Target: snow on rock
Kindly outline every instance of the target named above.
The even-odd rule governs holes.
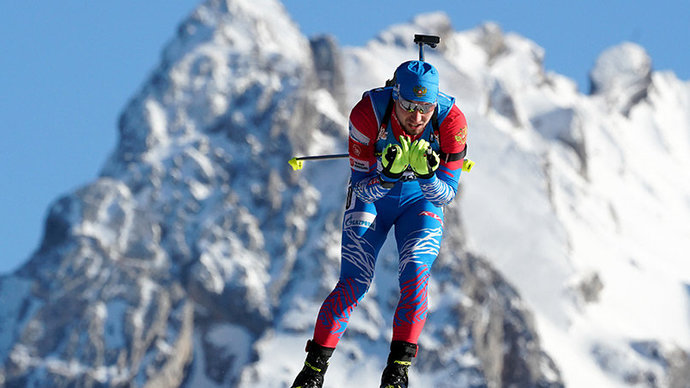
[[[625,114],[639,101],[647,96],[649,87],[652,83],[652,62],[644,48],[634,43],[626,42],[608,49],[603,52],[596,61],[594,68],[590,71],[591,95],[601,95],[610,107]]]
[[[690,378],[690,266],[686,257],[690,244],[690,86],[670,73],[652,72],[650,59],[641,47],[626,43],[603,52],[592,71],[592,95],[579,94],[573,81],[543,68],[544,50],[535,43],[490,22],[468,31],[455,31],[445,13],[421,14],[408,23],[388,27],[363,47],[339,48],[331,37],[305,38],[278,1],[270,0],[206,0],[182,24],[163,52],[159,66],[126,106],[118,124],[120,140],[97,180],[55,201],[49,211],[43,240],[34,257],[14,274],[0,278],[0,386],[284,387],[302,367],[304,342],[311,336],[318,308],[339,277],[340,231],[350,166],[341,160],[306,163],[303,171],[293,172],[286,162],[294,155],[347,152],[347,114],[366,89],[382,86],[400,62],[418,57],[413,34],[437,34],[443,40],[437,49],[425,48],[426,59],[440,69],[442,90],[456,97],[469,122],[469,156],[478,163],[471,174],[463,174],[458,199],[445,209],[444,243],[430,282],[429,316],[410,378],[413,386],[683,387]],[[370,385],[379,381],[390,338],[390,322],[399,296],[395,243],[389,240],[381,250],[374,283],[357,309],[330,365],[326,386]]]

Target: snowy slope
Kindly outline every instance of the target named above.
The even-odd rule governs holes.
[[[285,161],[296,155],[346,152],[347,114],[364,90],[382,85],[399,63],[415,57],[414,33],[437,33],[443,40],[437,51],[427,49],[427,59],[440,69],[442,90],[456,97],[469,122],[469,154],[478,163],[471,174],[463,174],[459,199],[447,208],[443,249],[433,268],[430,313],[410,380],[413,386],[456,387],[542,386],[551,387],[687,386],[690,376],[690,262],[686,259],[690,241],[690,84],[669,73],[654,72],[651,58],[638,46],[627,42],[603,52],[591,72],[592,94],[580,94],[571,80],[543,69],[543,48],[492,23],[467,31],[455,31],[444,13],[424,14],[407,24],[392,26],[363,47],[340,48],[328,37],[305,38],[275,0],[208,0],[190,15],[164,50],[160,65],[125,107],[119,123],[120,140],[98,179],[53,203],[40,249],[19,271],[0,280],[0,386],[285,387],[300,368],[320,303],[337,281],[341,219],[349,170],[343,160],[306,163],[303,171],[293,172]],[[374,285],[357,309],[328,371],[326,387],[376,385],[385,360],[398,289],[394,244],[387,243],[379,259]]]

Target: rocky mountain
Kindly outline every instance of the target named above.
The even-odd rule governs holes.
[[[341,48],[330,36],[305,37],[276,0],[207,0],[184,21],[162,53],[160,64],[123,110],[119,123],[119,141],[97,180],[52,203],[41,245],[29,261],[14,273],[0,278],[0,387],[285,387],[302,366],[304,342],[310,337],[319,305],[339,277],[340,227],[349,169],[345,160],[306,163],[303,171],[293,171],[286,163],[293,155],[343,153],[347,146],[347,114],[364,90],[381,85],[401,61],[415,58],[414,33],[438,34],[442,44],[425,58],[440,69],[442,90],[456,97],[470,124],[469,150],[478,167],[463,176],[458,199],[447,208],[443,249],[432,271],[429,317],[410,379],[413,386],[454,387],[689,387],[690,372],[690,238],[690,85],[669,72],[656,72],[644,48],[627,42],[603,52],[591,70],[592,92],[583,96],[571,80],[543,69],[543,48],[492,23],[467,31],[455,31],[443,13],[421,15],[409,23],[389,27],[365,46]],[[390,325],[398,294],[395,244],[386,243],[379,259],[374,285],[356,311],[327,374],[327,387],[371,386],[377,383],[387,354]]]

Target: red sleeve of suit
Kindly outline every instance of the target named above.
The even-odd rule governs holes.
[[[447,154],[454,154],[459,153],[465,150],[467,137],[467,125],[465,116],[456,105],[453,105],[447,116],[439,126],[441,151]],[[451,170],[458,170],[462,168],[463,163],[463,159],[447,162],[441,161],[441,165]]]
[[[375,144],[377,139],[378,129],[378,123],[371,100],[367,94],[353,109],[350,114],[349,131],[349,146],[348,144],[350,163],[353,173],[370,173],[376,169]]]

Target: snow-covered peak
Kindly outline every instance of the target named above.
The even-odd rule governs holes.
[[[218,125],[244,127],[247,122],[261,121],[264,112],[287,100],[300,97],[299,84],[315,82],[311,50],[308,41],[287,14],[281,3],[273,0],[208,0],[196,9],[181,25],[176,36],[165,47],[160,64],[142,90],[134,97],[121,116],[119,124],[121,134],[118,149],[106,167],[106,174],[117,174],[123,163],[142,158],[142,154],[165,149],[177,141],[187,141],[200,132],[218,130]],[[282,126],[289,126],[291,112],[284,112]],[[261,129],[268,131],[278,123],[265,122]]]
[[[306,40],[295,23],[290,19],[281,3],[273,0],[207,0],[191,14],[189,18],[179,26],[177,39],[165,50],[164,61],[175,62],[190,49],[207,50],[204,44],[213,42],[226,46],[237,54],[246,54],[255,59],[257,55],[276,61],[289,59],[290,62],[307,63],[309,58],[302,55],[295,55],[295,49],[303,50]]]
[[[190,15],[164,50],[160,65],[128,104],[120,119],[120,142],[99,179],[56,201],[49,213],[42,249],[15,275],[0,278],[0,386],[92,385],[96,386],[275,387],[288,385],[302,365],[304,341],[311,336],[318,308],[339,277],[341,223],[350,168],[345,160],[307,162],[302,171],[292,171],[285,161],[295,155],[347,152],[347,112],[366,89],[381,86],[400,62],[418,57],[413,34],[440,34],[443,43],[436,49],[426,48],[426,58],[440,70],[442,90],[454,96],[469,121],[469,157],[478,162],[471,174],[463,174],[457,200],[444,210],[444,244],[430,280],[428,317],[410,379],[413,386],[472,386],[617,387],[632,384],[683,387],[688,380],[690,269],[687,258],[690,230],[690,181],[683,172],[690,170],[690,88],[671,74],[650,73],[654,84],[646,98],[636,101],[637,85],[644,84],[645,58],[635,46],[604,53],[595,75],[598,91],[592,96],[581,95],[568,78],[543,71],[544,51],[538,44],[489,22],[470,31],[453,31],[444,13],[422,14],[409,23],[391,26],[364,47],[339,50],[332,38],[305,39],[276,0],[208,0]],[[356,310],[329,368],[326,386],[368,386],[379,379],[390,341],[390,323],[399,295],[396,246],[392,235],[379,256],[374,284]],[[625,117],[601,102],[638,101]]]
[[[487,62],[491,61],[507,49],[504,37],[504,34],[501,28],[497,23],[491,22],[487,22],[476,28],[469,34],[473,36],[473,41],[487,54]]]
[[[652,82],[652,61],[644,48],[634,43],[626,42],[607,49],[599,57],[590,73],[591,89],[591,94],[604,97],[609,106],[625,113],[638,101],[647,96],[649,88]]]

